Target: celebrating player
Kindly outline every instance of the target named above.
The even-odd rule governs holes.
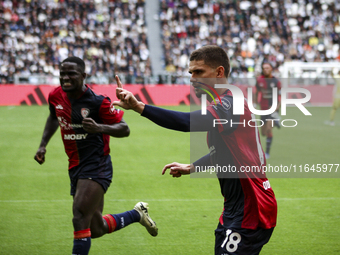
[[[168,168],[172,177],[178,177],[189,174],[195,171],[196,167],[223,166],[232,166],[239,170],[243,167],[256,166],[260,168],[267,163],[260,143],[258,129],[253,125],[241,125],[241,123],[247,123],[253,119],[246,103],[244,106],[245,115],[233,115],[233,97],[229,89],[221,88],[212,89],[214,84],[226,84],[230,68],[229,58],[223,49],[217,46],[205,46],[192,52],[190,56],[189,73],[191,73],[191,81],[197,97],[201,97],[203,93],[217,93],[216,100],[212,98],[206,114],[202,115],[200,110],[188,113],[167,110],[145,104],[137,100],[132,93],[122,88],[122,84],[116,75],[116,79],[118,86],[116,90],[117,98],[121,100],[113,103],[126,109],[132,109],[159,125],[170,129],[187,132],[192,131],[208,131],[208,146],[211,152],[192,164],[182,164],[175,162],[164,166],[162,173],[164,174]],[[252,172],[246,173],[239,171],[235,173],[217,173],[224,202],[224,210],[220,218],[218,226],[215,232],[215,255],[230,254],[258,254],[262,248],[269,240],[276,224],[277,206],[274,193],[265,174]],[[224,119],[235,125],[212,125],[216,119]]]
[[[262,136],[266,136],[266,151],[265,155],[267,159],[270,157],[270,150],[273,138],[272,130],[273,126],[280,128],[280,125],[278,117],[279,115],[278,113],[280,105],[280,98],[281,82],[277,78],[272,75],[272,71],[273,69],[270,63],[264,62],[262,65],[262,75],[257,78],[256,85],[256,90],[254,102],[258,104],[259,102],[261,110],[268,110],[272,106],[273,100],[273,95],[272,88],[276,86],[278,93],[277,100],[278,98],[277,107],[274,113],[270,115],[261,115],[261,120],[265,123],[261,128],[261,132]],[[260,93],[260,99],[258,98]]]
[[[92,238],[97,238],[125,227],[134,222],[140,222],[152,236],[156,236],[158,232],[155,222],[148,216],[148,204],[143,202],[137,203],[133,210],[118,214],[109,214],[102,216],[104,201],[104,195],[110,185],[112,177],[112,166],[109,144],[110,136],[117,137],[127,137],[130,132],[129,127],[123,119],[123,111],[115,109],[109,98],[94,93],[84,82],[86,75],[84,61],[77,57],[68,57],[60,65],[60,86],[52,91],[49,96],[49,105],[50,113],[47,119],[40,146],[34,158],[40,164],[44,163],[47,144],[59,126],[66,152],[69,158],[69,175],[71,182],[71,194],[73,198],[73,220],[74,234],[73,255],[84,255],[89,253]]]

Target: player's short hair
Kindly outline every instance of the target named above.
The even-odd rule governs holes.
[[[74,56],[70,56],[72,57],[68,57],[61,62],[61,64],[67,62],[69,62],[76,63],[79,68],[80,68],[83,73],[85,72],[85,63],[81,58]]]
[[[267,64],[271,66],[272,69],[274,69],[274,67],[271,62],[265,60],[265,61],[262,62],[261,67],[263,70],[263,65]]]
[[[218,46],[214,45],[207,45],[193,51],[190,56],[190,61],[196,61],[203,60],[205,64],[213,68],[216,68],[220,66],[223,66],[225,70],[224,71],[225,76],[228,77],[230,72],[230,63],[229,58],[225,50]]]

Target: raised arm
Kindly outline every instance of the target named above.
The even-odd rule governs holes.
[[[131,109],[139,113],[143,116],[147,118],[152,121],[158,125],[169,129],[186,132],[197,131],[207,131],[213,129],[213,122],[214,118],[208,111],[207,115],[202,115],[200,111],[190,112],[181,112],[163,109],[158,107],[147,105],[140,101],[138,101],[130,91],[124,89],[117,75],[116,78],[117,83],[116,96],[120,101],[113,102],[114,105],[119,106],[127,110]]]
[[[45,161],[46,147],[51,138],[54,134],[58,128],[59,124],[57,119],[55,118],[50,114],[47,119],[43,133],[43,134],[39,148],[36,153],[34,157],[34,158],[39,164],[43,164]]]
[[[127,110],[131,109],[141,114],[143,112],[145,105],[143,102],[137,100],[131,92],[123,89],[123,86],[118,76],[116,74],[115,78],[117,83],[116,93],[116,97],[121,101],[115,101],[114,100],[113,105],[119,106]]]

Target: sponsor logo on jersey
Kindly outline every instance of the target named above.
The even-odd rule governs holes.
[[[69,124],[69,127],[70,125],[73,129],[76,128],[83,128],[83,125],[81,124]]]
[[[54,108],[58,109],[63,110],[63,106],[59,104],[60,105],[58,105]]]
[[[231,108],[231,104],[229,100],[225,98],[223,98],[222,101],[222,107],[227,110],[230,110]],[[216,105],[212,105],[212,108],[216,110],[217,110],[217,103]]]
[[[229,110],[230,110],[231,106],[231,105],[230,101],[226,98],[223,98],[222,101],[222,105],[224,109]]]
[[[57,117],[60,127],[62,128],[60,129],[67,130],[79,128],[83,128],[83,125],[81,124],[72,124],[68,123],[66,119],[64,117],[60,116]]]
[[[272,92],[269,90],[267,90],[263,92],[263,98],[266,99],[271,99],[272,97]]]
[[[81,110],[81,114],[83,118],[85,118],[89,115],[90,111],[88,108],[82,108]]]
[[[81,140],[86,139],[86,138],[88,134],[87,133],[85,134],[64,134],[64,140]]]
[[[61,116],[59,116],[57,117],[60,127],[62,128],[60,129],[66,130],[70,130],[71,128],[71,127],[67,122],[65,118]]]

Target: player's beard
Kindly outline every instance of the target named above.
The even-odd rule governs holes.
[[[199,89],[194,87],[194,91],[197,98],[201,98],[202,94],[203,91]]]
[[[193,87],[194,88],[194,92],[197,98],[201,98],[201,96],[204,92],[203,90],[202,92],[201,86],[196,82],[192,82],[192,84],[191,84]]]
[[[208,90],[211,94],[215,83],[216,84],[222,83],[217,79],[218,80],[211,78],[202,78],[191,82],[191,86],[193,86],[195,94],[197,98],[201,98],[202,94],[206,94],[207,93],[204,91]],[[212,91],[211,89],[212,87]]]

